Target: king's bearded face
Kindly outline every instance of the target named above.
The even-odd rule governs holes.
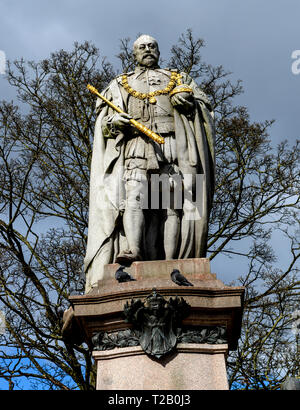
[[[159,58],[159,54],[160,55],[157,43],[154,39],[145,36],[144,38],[141,38],[136,41],[134,45],[134,51],[133,51],[137,64],[141,66],[149,67],[157,66]]]

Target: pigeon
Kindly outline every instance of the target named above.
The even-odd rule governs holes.
[[[115,274],[115,278],[119,283],[131,281],[135,281],[136,280],[132,278],[130,274],[124,271],[125,266],[123,265],[121,265],[117,270]]]
[[[171,274],[171,280],[175,283],[180,286],[195,286],[187,280],[180,272],[178,269],[174,269]]]

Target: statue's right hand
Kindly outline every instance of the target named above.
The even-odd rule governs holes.
[[[132,118],[129,114],[125,113],[116,113],[112,119],[112,121],[111,122],[114,127],[119,129],[122,130],[130,124],[130,119],[132,119]]]

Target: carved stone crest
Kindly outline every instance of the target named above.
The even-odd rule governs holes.
[[[140,299],[132,300],[130,304],[127,302],[124,307],[124,311],[125,321],[132,324],[135,333],[143,350],[150,355],[159,358],[173,350],[176,345],[178,332],[181,327],[182,320],[188,315],[190,308],[189,304],[182,298],[171,298],[167,301],[154,289],[143,303]]]

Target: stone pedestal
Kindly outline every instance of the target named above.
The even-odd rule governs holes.
[[[148,357],[140,347],[117,348],[110,351],[97,351],[93,352],[93,356],[97,363],[97,390],[108,390],[113,389],[120,390],[228,390],[228,385],[226,372],[225,359],[228,347],[227,344],[182,344],[178,344],[175,352],[159,360]]]
[[[229,389],[226,374],[226,357],[228,350],[236,349],[240,331],[242,314],[244,287],[226,287],[210,270],[209,260],[205,258],[180,260],[135,262],[126,270],[136,280],[119,284],[113,277],[119,265],[113,264],[105,266],[104,279],[88,294],[81,296],[70,296],[72,307],[65,319],[65,334],[76,340],[84,339],[93,351],[93,356],[97,364],[97,389],[106,390],[188,390]],[[134,325],[125,321],[124,312],[124,305],[138,299],[145,300],[154,289],[166,300],[177,297],[184,300],[190,307],[189,313],[182,321],[181,325],[183,334],[188,334],[194,337],[180,339],[172,351],[159,359],[145,353],[140,345],[130,345],[130,341],[118,336],[130,333]],[[175,267],[195,286],[179,286],[171,281],[170,274]],[[95,338],[97,334],[105,337],[110,343],[95,345]],[[226,329],[226,339],[219,334],[220,328]]]

